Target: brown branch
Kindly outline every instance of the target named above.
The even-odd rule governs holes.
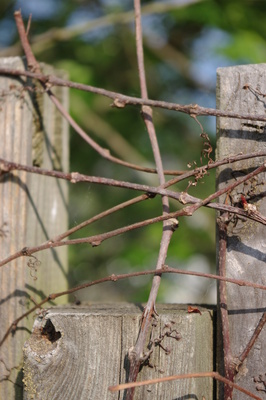
[[[44,299],[18,318],[11,324],[0,343],[0,348],[10,333],[15,331],[17,326],[20,321],[42,306],[46,303],[57,298],[62,296],[71,294],[83,289],[99,284],[112,281],[113,282],[133,277],[148,275],[157,275],[168,273],[172,273],[195,276],[223,281],[241,286],[246,286],[255,288],[263,290],[266,290],[266,286],[242,280],[224,277],[217,275],[196,272],[194,271],[186,271],[174,268],[164,265],[163,268],[159,269],[123,274],[115,275],[115,274],[90,282],[82,284],[68,290],[61,292],[50,294]]]
[[[111,155],[109,150],[102,147],[91,138],[77,123],[64,108],[58,100],[55,95],[54,96],[50,90],[47,92],[51,100],[55,105],[60,112],[69,123],[76,132],[81,136],[83,140],[87,143],[100,155],[104,158],[119,165],[139,171],[150,173],[154,173],[156,171],[150,168],[144,167],[124,161],[117,157]]]
[[[169,220],[169,229],[172,229],[176,222],[171,221],[171,219],[186,215],[191,216],[199,207],[204,206],[219,210],[228,211],[235,214],[241,215],[266,225],[266,218],[257,212],[252,213],[236,207],[213,203],[208,203],[208,201],[213,199],[228,191],[259,173],[263,171],[264,165],[255,170],[250,174],[229,185],[223,189],[216,192],[204,200],[200,200],[185,193],[181,193],[169,191],[163,189],[150,187],[145,185],[132,184],[125,182],[110,180],[103,178],[90,177],[78,174],[78,178],[101,184],[114,184],[120,187],[125,187],[137,190],[142,190],[148,192],[162,194],[175,198],[183,203],[191,201],[194,205],[185,207],[181,210],[149,219],[121,228],[102,234],[85,238],[62,241],[54,241],[51,239],[43,244],[32,248],[26,247],[10,256],[0,262],[0,267],[13,260],[22,256],[29,256],[39,251],[60,246],[84,243],[89,243],[93,245],[99,245],[102,241],[129,231],[143,227],[155,223]],[[42,169],[35,167],[24,166],[19,164],[7,162],[4,160],[0,159],[0,168],[3,172],[7,172],[12,169],[25,170],[29,172],[34,172],[63,179],[67,179],[73,182],[73,176],[77,179],[76,173],[66,174],[59,171],[51,171]],[[62,237],[66,236],[63,232]]]
[[[250,213],[245,210],[238,208],[209,202],[226,192],[231,190],[242,183],[265,170],[265,164],[259,167],[251,173],[238,180],[234,183],[227,186],[220,191],[216,192],[204,200],[191,196],[187,193],[170,191],[163,189],[175,183],[176,178],[170,180],[163,185],[156,188],[150,186],[121,181],[99,177],[93,177],[77,173],[65,173],[58,171],[52,171],[36,167],[28,166],[4,160],[0,158],[0,174],[14,170],[21,170],[33,173],[69,180],[72,183],[83,182],[87,182],[112,186],[127,188],[134,190],[148,192],[146,193],[165,195],[177,200],[183,204],[196,204],[199,206],[205,206],[214,209],[228,211],[248,218],[263,224],[266,225],[266,217],[257,211]],[[226,161],[220,161],[217,163],[226,163]],[[238,161],[236,157],[234,161]]]
[[[66,173],[59,171],[53,171],[31,166],[24,165],[4,160],[0,158],[0,171],[5,172],[10,172],[13,170],[21,170],[42,175],[49,176],[55,178],[68,180],[72,183],[84,182],[97,184],[115,187],[126,188],[138,191],[141,191],[153,194],[159,194],[163,196],[167,196],[172,198],[176,200],[180,200],[182,194],[182,202],[184,202],[184,199],[188,199],[185,193],[181,194],[180,192],[170,191],[163,188],[165,187],[155,187],[123,181],[116,180],[102,177],[90,176],[78,173],[79,172]]]
[[[165,220],[169,220],[169,228],[173,227],[172,230],[176,224],[176,218],[187,215],[192,216],[192,210],[191,205],[181,210],[149,219],[126,226],[118,229],[94,236],[77,239],[61,241],[56,242],[51,239],[40,245],[35,247],[25,247],[19,251],[0,261],[0,267],[1,267],[17,258],[24,256],[30,256],[35,253],[46,249],[69,245],[79,244],[84,243],[88,243],[94,246],[100,245],[103,241],[127,232],[147,226],[151,224],[161,222]],[[254,216],[250,215],[245,211],[239,208],[214,203],[206,204],[209,207],[218,209],[222,211],[228,211],[235,214],[244,216],[258,222],[262,222],[256,220]],[[62,237],[67,236],[63,232]],[[196,206],[195,211],[199,208]],[[265,220],[263,224],[266,224]]]
[[[119,204],[118,205],[111,208],[98,214],[87,220],[73,227],[67,231],[55,237],[52,241],[56,242],[61,240],[79,230],[99,220],[116,212],[121,210],[134,204],[136,204],[145,200],[150,199],[150,196],[147,194],[143,194],[134,198]]]
[[[51,85],[46,80],[40,79],[39,81],[51,100],[60,112],[77,133],[81,136],[83,140],[87,143],[100,155],[104,158],[110,161],[115,163],[135,170],[147,172],[151,172],[150,168],[141,167],[135,164],[129,163],[111,155],[108,149],[103,148],[94,141],[77,123],[64,108],[62,105],[53,93],[51,89]],[[17,27],[20,38],[26,57],[28,66],[30,70],[41,74],[40,66],[36,60],[32,52],[25,29],[20,11],[16,11],[14,14]]]
[[[0,158],[0,173],[9,172],[16,170],[21,170],[42,175],[56,177],[56,178],[69,180],[73,183],[81,182],[100,183],[115,186],[114,182],[116,182],[119,187],[126,187],[138,190],[149,191],[155,190],[154,194],[165,194],[163,193],[159,193],[155,188],[143,185],[132,184],[128,182],[124,183],[121,181],[116,181],[115,180],[97,177],[91,177],[87,175],[76,173],[64,173],[60,171],[56,171],[48,170],[37,167],[30,166],[17,163]],[[198,167],[191,171],[185,172],[179,177],[174,178],[159,186],[163,189],[171,186],[194,175],[203,174],[208,170],[226,164],[235,162],[246,159],[266,156],[265,152],[250,153],[252,154],[234,156],[215,162],[215,163]],[[183,204],[200,202],[200,200],[183,192],[181,201]],[[179,200],[174,194],[174,198]],[[166,193],[169,197],[170,192]],[[256,175],[259,172],[255,172]],[[177,191],[172,193],[178,193]]]
[[[104,241],[111,238],[136,229],[147,226],[151,224],[164,221],[168,219],[169,221],[169,229],[176,224],[175,218],[180,216],[187,215],[186,208],[184,209],[174,212],[149,219],[139,222],[98,235],[83,238],[53,242],[52,239],[43,243],[43,244],[33,247],[25,247],[17,252],[4,259],[0,263],[0,267],[20,257],[26,256],[28,257],[37,252],[48,249],[67,245],[71,245],[85,243],[91,244],[94,247],[100,245]]]
[[[231,349],[230,340],[229,320],[227,304],[226,283],[224,280],[219,280],[219,308],[221,319],[221,323],[223,343],[223,354],[225,374],[226,379],[233,382],[236,372],[234,367]],[[218,220],[219,236],[219,275],[222,277],[226,277],[226,261],[227,239],[227,235],[228,213],[224,213]],[[232,399],[233,387],[226,385],[224,388],[224,398],[228,400]]]
[[[208,116],[223,117],[237,119],[242,119],[254,121],[262,121],[266,122],[266,117],[263,115],[259,115],[231,112],[210,108],[200,106],[196,104],[192,104],[184,105],[170,102],[147,99],[124,95],[123,94],[96,87],[75,82],[63,79],[55,76],[32,72],[1,67],[0,72],[1,75],[16,76],[24,76],[35,79],[47,84],[49,87],[56,86],[62,86],[85,91],[104,96],[114,100],[113,107],[123,108],[128,105],[147,106],[181,112],[189,115],[198,116]]]
[[[32,52],[28,39],[28,28],[26,32],[25,28],[21,14],[21,11],[14,11],[14,16],[18,32],[23,49],[27,60],[27,63],[29,70],[37,73],[41,73],[41,70],[39,65],[33,53]]]
[[[204,206],[223,194],[231,191],[236,187],[241,184],[249,180],[255,176],[265,171],[266,171],[266,162],[264,162],[261,166],[257,168],[250,173],[230,184],[219,190],[207,197],[199,203],[197,202],[198,198],[197,200],[193,200],[193,196],[184,196],[184,202],[183,202],[185,205],[187,200],[192,203],[195,203],[195,206],[199,207]],[[196,210],[191,205],[193,212]],[[254,212],[255,214],[258,212]]]
[[[139,335],[136,343],[134,347],[129,353],[129,360],[130,364],[129,377],[129,382],[135,382],[141,365],[142,353],[143,355],[146,340],[149,330],[155,308],[155,303],[159,288],[161,277],[161,275],[154,276],[147,304],[145,308]],[[141,95],[144,100],[148,100],[148,93],[145,74],[144,59],[142,37],[141,14],[141,5],[140,0],[134,0],[136,35],[136,46]],[[142,116],[146,126],[150,141],[154,157],[160,185],[162,187],[165,183],[165,179],[162,161],[154,125],[153,121],[152,108],[149,106],[142,106]],[[169,244],[174,230],[169,227],[169,221],[163,221],[163,230],[159,253],[157,261],[156,269],[160,269],[164,263],[166,258]],[[169,211],[169,198],[163,194],[162,199],[163,215],[168,215]],[[126,392],[126,400],[132,400],[134,396],[134,388],[133,388]]]
[[[204,176],[207,172],[207,171],[218,167],[223,165],[230,164],[235,162],[252,158],[262,157],[266,157],[266,151],[261,151],[263,152],[258,152],[247,154],[241,154],[229,156],[222,160],[218,160],[212,163],[209,163],[201,166],[189,171],[185,171],[182,173],[180,173],[180,176],[173,178],[167,182],[167,187],[177,183],[185,179],[187,179],[193,176],[197,176],[199,175]],[[164,174],[167,174],[166,170]]]
[[[249,353],[256,341],[264,326],[266,322],[266,312],[264,312],[251,338],[246,347],[240,356],[238,358],[241,365],[247,357]]]
[[[239,391],[256,400],[262,400],[261,398],[255,395],[247,390],[232,382],[222,376],[216,372],[203,372],[201,373],[194,373],[188,374],[176,375],[165,377],[152,379],[144,381],[131,383],[122,384],[114,386],[111,386],[107,389],[112,392],[123,390],[134,387],[138,387],[153,384],[164,382],[168,382],[170,381],[182,379],[201,378],[208,378],[210,377],[219,381],[223,382],[227,386],[234,388]]]
[[[151,197],[147,194],[144,194],[128,201],[124,202],[105,211],[73,227],[67,231],[59,235],[51,240],[55,242],[59,241],[68,236],[87,226],[92,223],[97,221],[101,219],[133,204],[149,199]],[[266,152],[259,152],[246,155],[240,155],[229,158],[209,164],[202,168],[210,169],[218,166],[237,161],[250,158],[264,156],[266,155]],[[162,187],[168,187],[176,182],[167,181]],[[197,168],[193,171],[193,176],[196,172]],[[1,158],[0,160],[0,173],[1,171]],[[266,219],[264,220],[265,224],[266,224]],[[240,208],[239,211],[243,212]],[[212,205],[216,205],[213,202]],[[242,214],[244,217],[244,213]]]

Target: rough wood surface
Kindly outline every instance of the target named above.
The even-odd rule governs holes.
[[[27,90],[23,89],[23,80],[0,76],[0,157],[15,162],[51,169],[68,170],[68,127],[48,98],[43,92],[40,87],[29,95]],[[0,256],[1,260],[26,246],[34,246],[67,229],[67,187],[65,182],[42,176],[35,176],[22,172],[15,171],[11,174],[2,173],[0,177]],[[31,297],[36,301],[40,301],[44,296],[54,291],[66,290],[67,286],[67,249],[66,248],[38,253],[33,257],[20,258],[0,268],[0,283],[1,291],[0,314],[0,341],[14,320],[29,309],[33,304]],[[0,398],[9,400],[22,398],[22,348],[32,326],[32,317],[21,323],[14,336],[9,335],[1,349],[0,364]],[[25,69],[24,61],[20,58],[5,58],[0,60],[1,66]],[[67,89],[56,89],[56,93],[67,109],[68,103]],[[51,67],[43,66],[45,73],[52,73]],[[26,86],[32,86],[31,82],[27,80]],[[36,260],[40,261],[40,265],[34,264]]]
[[[227,276],[231,278],[238,278],[266,285],[265,263],[266,259],[266,227],[247,219],[235,219],[230,223],[228,233],[228,246],[226,266],[227,270]],[[254,89],[266,94],[266,64],[221,68],[217,69],[217,108],[222,110],[240,113],[259,114],[265,114],[265,97],[256,93]],[[230,331],[230,337],[233,355],[237,357],[243,352],[266,308],[266,297],[265,292],[261,290],[228,284],[227,289]],[[222,159],[231,155],[242,153],[250,153],[266,149],[266,123],[223,118],[217,118],[217,159]],[[256,384],[253,380],[261,375],[265,381],[266,363],[266,331],[265,326],[236,379],[238,384],[258,395],[265,396],[265,392],[256,392]],[[229,197],[223,196],[221,202],[228,201],[241,207],[240,198],[241,193],[246,197],[247,201],[255,205],[261,214],[266,215],[266,173],[257,176],[247,183],[242,185],[232,192]],[[219,168],[217,179],[218,187],[220,188],[251,171],[266,161],[262,158],[257,158],[230,164],[224,167]],[[235,391],[233,396],[235,400],[245,399],[244,395]],[[218,346],[221,347],[221,336],[218,334]],[[217,333],[221,332],[220,326]]]
[[[24,383],[25,387],[24,400],[37,399],[48,400],[70,400],[74,399],[87,400],[123,399],[123,392],[109,393],[108,386],[126,382],[128,365],[126,356],[128,349],[132,347],[136,341],[143,309],[141,305],[125,304],[98,305],[82,306],[50,309],[39,315],[34,323],[33,332],[30,338],[24,346]],[[171,351],[168,356],[160,346],[156,347],[150,361],[154,368],[147,367],[143,368],[138,378],[140,380],[182,373],[212,371],[213,367],[213,311],[201,308],[202,315],[196,313],[192,314],[187,312],[187,306],[173,305],[158,305],[157,310],[160,316],[157,325],[152,332],[154,340],[170,329],[175,330],[172,335],[177,334],[181,336],[180,341],[166,336],[161,345]],[[210,378],[204,378],[164,383],[137,388],[135,399],[166,399],[212,399],[213,383]]]

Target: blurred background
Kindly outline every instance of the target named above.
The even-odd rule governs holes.
[[[195,103],[207,107],[215,107],[216,68],[239,64],[261,63],[266,61],[266,2],[262,0],[177,0],[173,1],[143,1],[143,35],[147,83],[150,98],[184,104]],[[0,0],[0,57],[22,55],[13,15],[14,11],[20,9],[25,20],[32,14],[30,37],[33,50],[38,61],[47,63],[67,72],[68,79],[133,96],[140,96],[135,45],[133,0]],[[88,134],[103,147],[110,149],[111,153],[130,162],[154,168],[154,161],[147,133],[138,107],[112,108],[110,100],[100,96],[75,90],[70,90],[70,113]],[[72,286],[109,275],[155,268],[161,238],[162,224],[156,224],[107,240],[94,249],[87,244],[69,247],[70,282]],[[200,209],[192,217],[180,218],[179,228],[174,234],[168,253],[167,264],[172,267],[215,274],[215,214],[213,210]],[[184,170],[189,169],[189,165],[200,166],[203,143],[200,126],[186,114],[154,109],[154,121],[165,169]],[[113,164],[97,155],[74,131],[70,129],[70,170],[90,175],[101,176],[153,185],[158,185],[157,177],[150,174],[137,172]],[[94,215],[137,195],[133,191],[83,184],[69,185],[69,227],[74,226]],[[206,279],[177,275],[164,275],[160,287],[158,301],[163,302],[196,303],[216,303],[216,283]],[[125,301],[146,302],[153,277],[148,276],[100,285],[81,291],[71,300],[102,301]],[[94,235],[161,214],[161,201],[159,196],[126,209],[89,226],[70,238]],[[215,172],[213,171],[195,186],[191,185],[188,190],[191,195],[204,198],[215,190]],[[199,117],[200,122],[209,136],[215,150],[215,117]],[[188,181],[176,185],[173,189],[179,191],[188,188]],[[171,212],[181,208],[177,202],[171,202]]]

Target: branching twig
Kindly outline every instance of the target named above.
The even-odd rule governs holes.
[[[96,183],[108,183],[116,186],[129,188],[164,195],[175,198],[183,203],[195,203],[180,210],[149,219],[121,228],[108,232],[94,236],[78,239],[59,241],[54,241],[51,239],[43,244],[32,248],[26,247],[10,256],[0,262],[0,267],[17,258],[23,256],[29,256],[39,251],[60,246],[84,243],[89,243],[94,246],[101,244],[105,240],[123,233],[155,223],[169,220],[169,228],[171,231],[174,223],[170,220],[182,216],[191,216],[196,210],[202,206],[206,206],[212,208],[227,211],[244,216],[261,223],[266,224],[266,219],[260,213],[256,212],[250,213],[242,209],[221,204],[209,203],[214,199],[265,170],[265,165],[262,165],[251,173],[238,180],[209,196],[203,200],[190,196],[186,193],[182,193],[174,192],[163,189],[151,187],[144,185],[131,184],[127,182],[116,181],[103,178],[89,177],[80,174],[74,173],[74,180],[79,178],[88,181]],[[20,164],[10,163],[0,160],[2,171],[6,172],[11,168],[23,169],[32,172],[37,172],[46,175],[73,180],[73,174],[66,174],[61,172],[44,170],[36,167],[21,166]],[[160,266],[164,264],[164,259]],[[64,233],[62,237],[66,236]]]
[[[0,342],[0,348],[10,333],[15,331],[18,324],[21,320],[25,318],[37,309],[42,307],[46,303],[50,301],[65,295],[69,295],[83,289],[99,284],[112,281],[113,282],[133,277],[148,275],[158,275],[168,273],[172,273],[195,276],[223,281],[241,286],[251,287],[263,290],[266,290],[266,286],[242,280],[233,279],[233,278],[222,277],[218,275],[197,272],[195,271],[186,271],[174,268],[164,265],[163,268],[159,269],[123,274],[119,274],[117,275],[113,274],[110,276],[106,277],[90,282],[82,284],[68,290],[61,292],[50,294],[44,299],[40,302],[35,304],[32,308],[15,320],[13,322]]]
[[[145,168],[135,164],[129,163],[111,155],[109,150],[103,148],[92,139],[77,123],[64,108],[54,94],[51,89],[51,85],[45,80],[41,79],[39,80],[45,91],[48,95],[51,101],[52,101],[59,111],[73,128],[82,138],[85,142],[89,144],[96,152],[104,158],[112,162],[140,171],[151,172],[150,168]],[[36,72],[41,75],[41,69],[31,49],[20,11],[16,11],[14,14],[20,39],[22,44],[30,71]]]
[[[210,164],[201,166],[194,169],[190,171],[180,171],[168,170],[164,170],[164,174],[181,175],[169,180],[160,187],[167,188],[179,182],[189,178],[201,174],[203,174],[207,171],[218,167],[222,165],[230,164],[235,162],[252,158],[262,157],[266,157],[266,151],[246,154],[233,155],[222,160],[219,160]],[[61,179],[71,180],[72,178],[71,174],[64,173],[60,171],[53,171],[31,166],[21,164],[10,161],[0,158],[0,174],[6,172],[10,172],[14,170],[23,170],[28,172],[35,173],[43,175],[55,177]],[[86,175],[74,173],[73,183],[85,181],[83,177],[89,177]],[[84,178],[88,181],[89,178]],[[190,196],[191,199],[194,198]]]
[[[148,333],[155,308],[155,303],[160,283],[161,275],[155,275],[153,280],[148,301],[144,313],[139,335],[136,343],[132,351],[129,352],[130,369],[129,372],[129,381],[132,382],[136,381],[141,363],[142,353],[143,355],[146,340]],[[145,100],[148,100],[148,93],[145,74],[144,59],[142,37],[141,14],[141,5],[140,0],[134,0],[136,32],[136,42],[138,66],[141,93],[141,97]],[[162,161],[152,116],[152,108],[148,106],[142,106],[142,116],[148,132],[158,174],[159,182],[161,186],[165,184],[165,179]],[[159,253],[157,261],[156,269],[160,269],[164,263],[167,255],[168,248],[174,229],[170,229],[168,221],[163,221],[163,230]],[[163,194],[162,199],[163,215],[168,215],[169,211],[169,198]],[[126,393],[126,400],[132,400],[134,396],[134,387]]]

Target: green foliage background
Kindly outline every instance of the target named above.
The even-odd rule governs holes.
[[[266,53],[265,39],[266,31],[266,2],[257,0],[186,0],[180,1],[143,1],[143,25],[145,60],[149,97],[153,99],[171,101],[184,104],[197,103],[203,106],[215,107],[215,76],[217,67],[240,64],[265,62]],[[134,34],[133,1],[99,0],[50,0],[0,1],[0,24],[1,56],[22,55],[12,14],[15,10],[20,8],[26,20],[32,12],[31,38],[34,52],[38,60],[67,71],[70,80],[76,81],[135,96],[140,96]],[[128,161],[148,166],[154,166],[150,143],[138,108],[130,107],[121,110],[110,107],[110,100],[88,93],[70,90],[70,113],[88,134],[102,146],[110,149],[112,153]],[[108,240],[98,247],[92,249],[88,244],[69,248],[70,280],[72,285],[112,274],[155,268],[162,228],[160,223]],[[215,216],[213,211],[200,209],[190,218],[182,218],[170,246],[167,263],[173,267],[215,272]],[[199,125],[189,117],[178,113],[156,109],[153,114],[165,169],[187,169],[188,163],[200,163],[203,142]],[[155,176],[139,173],[114,165],[100,157],[71,129],[70,142],[71,170],[82,173],[156,185],[158,181]],[[72,226],[135,195],[132,191],[84,184],[70,186],[69,222]],[[215,302],[214,291],[215,284],[202,279],[168,275],[163,278],[159,294],[159,301],[198,302]],[[150,287],[151,277],[147,277],[98,286],[77,295],[82,300],[108,300],[146,301]],[[77,233],[74,237],[96,234],[161,214],[160,197],[150,200],[119,212]],[[215,190],[215,174],[212,173],[196,186],[189,187],[189,193],[203,198]],[[215,119],[199,118],[215,147]],[[178,191],[187,189],[188,181],[175,187]],[[176,210],[180,206],[171,201],[171,211]]]

